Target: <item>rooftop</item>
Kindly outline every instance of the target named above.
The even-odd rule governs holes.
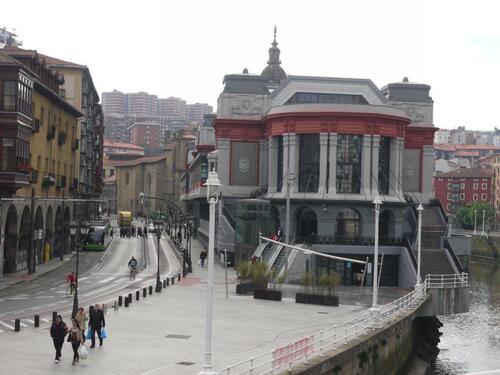
[[[140,146],[133,144],[129,143],[117,142],[113,140],[109,139],[104,139],[104,147],[115,148],[127,148],[131,149],[140,150],[144,151],[144,148]]]
[[[454,171],[442,173],[437,175],[437,177],[442,178],[472,178],[493,177],[493,170],[488,168],[463,168]]]
[[[166,159],[166,156],[150,156],[148,157],[142,157],[134,160],[126,161],[122,161],[119,165],[115,165],[115,167],[136,166],[142,164],[149,164],[158,162],[163,160]]]

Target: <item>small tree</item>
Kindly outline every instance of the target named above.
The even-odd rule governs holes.
[[[246,262],[242,262],[239,264],[237,269],[240,281],[241,282],[247,280],[251,278],[251,262],[247,261]]]
[[[338,273],[334,272],[330,274],[324,274],[319,278],[318,283],[322,288],[327,290],[328,291],[328,295],[332,295],[335,290],[336,286],[340,283],[340,277]]]
[[[269,279],[268,267],[267,263],[266,263],[262,261],[258,261],[252,264],[251,265],[251,270],[250,274],[252,279],[256,285],[256,289],[267,289],[267,283]]]
[[[304,272],[301,277],[301,285],[303,285],[306,291],[309,291],[313,284],[313,278],[310,272]]]
[[[462,228],[467,229],[473,229],[475,220],[476,219],[476,224],[478,229],[482,229],[482,217],[483,209],[485,212],[485,222],[489,222],[494,219],[495,215],[495,211],[494,207],[490,204],[486,202],[477,202],[458,208],[456,215],[456,221]],[[477,212],[477,217],[476,214],[476,210]]]

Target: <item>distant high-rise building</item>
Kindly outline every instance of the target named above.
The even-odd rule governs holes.
[[[0,28],[0,48],[9,47],[18,47],[22,46],[22,42],[16,39],[17,35],[13,32],[9,31],[4,27]]]
[[[104,92],[102,96],[103,104],[103,111],[106,115],[111,114],[120,114],[122,115],[127,114],[127,96],[128,95],[116,90],[111,91],[113,92]]]
[[[158,97],[155,95],[151,95],[142,91],[137,93],[133,93],[127,94],[128,98],[128,114],[139,116],[149,116],[158,115]]]
[[[203,119],[203,115],[213,113],[213,107],[205,103],[196,103],[194,104],[188,104],[187,106],[188,118],[189,122],[193,123],[197,123],[201,121]]]
[[[161,98],[158,100],[159,104],[158,109],[159,107],[159,115],[171,119],[187,120],[187,106],[186,101],[180,98],[171,97],[167,98]]]

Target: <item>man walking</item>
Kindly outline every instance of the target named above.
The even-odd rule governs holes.
[[[101,334],[101,330],[105,327],[105,323],[104,314],[99,304],[96,304],[94,308],[90,313],[90,319],[89,323],[91,332],[91,344],[90,348],[95,348],[95,333],[97,333],[99,339],[100,347],[104,343]]]
[[[56,319],[53,323],[50,330],[50,334],[53,340],[54,346],[56,351],[55,358],[55,364],[59,363],[60,358],[62,354],[61,353],[62,347],[64,343],[64,339],[68,331],[67,325],[63,321],[61,315],[57,315]]]

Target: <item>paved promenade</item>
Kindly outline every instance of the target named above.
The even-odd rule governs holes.
[[[109,338],[105,340],[104,345],[91,350],[88,358],[75,366],[71,366],[72,351],[68,343],[64,343],[62,363],[54,364],[54,350],[47,326],[40,328],[23,329],[20,333],[10,332],[0,336],[0,352],[6,360],[2,361],[2,371],[7,374],[67,374],[71,373],[86,374],[128,374],[147,375],[166,374],[179,375],[196,374],[201,370],[203,359],[204,327],[207,269],[197,265],[199,249],[198,241],[193,241],[193,273],[181,282],[169,287],[161,293],[133,302],[130,308],[121,307],[119,311],[108,310],[106,319]],[[216,370],[291,342],[321,328],[328,327],[349,319],[356,312],[364,310],[366,306],[343,305],[339,307],[331,307],[296,304],[291,298],[278,302],[254,300],[251,296],[238,296],[234,294],[236,279],[232,269],[229,274],[229,298],[225,298],[224,269],[217,263],[215,271],[213,357]]]

